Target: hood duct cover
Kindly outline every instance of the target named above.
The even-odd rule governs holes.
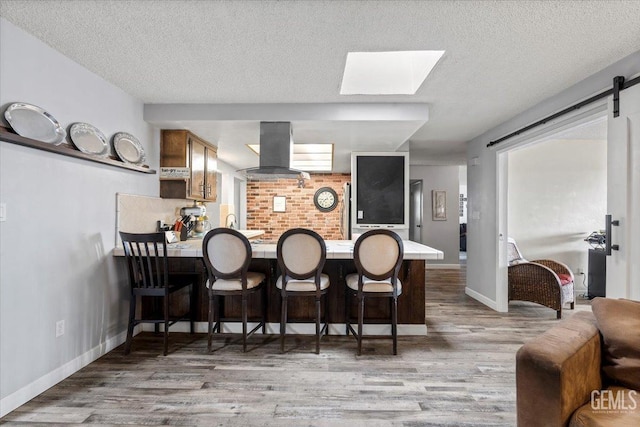
[[[309,179],[309,174],[300,170],[290,168],[290,163],[293,151],[293,142],[290,122],[260,122],[260,150],[259,167],[255,168],[250,168],[242,170],[249,179],[271,179],[286,178]]]

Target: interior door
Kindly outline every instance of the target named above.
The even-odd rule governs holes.
[[[422,244],[422,231],[423,209],[423,180],[410,180],[410,197],[409,234],[409,239]]]
[[[612,227],[612,244],[619,245],[619,250],[613,250],[611,256],[607,257],[606,272],[606,296],[613,298],[628,298],[640,301],[640,263],[636,260],[640,260],[640,85],[636,85],[620,92],[620,113],[618,117],[613,118],[613,101],[609,100],[608,116],[607,189],[607,209],[613,220],[619,220],[619,226]]]

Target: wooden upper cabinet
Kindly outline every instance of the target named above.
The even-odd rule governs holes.
[[[215,201],[217,196],[217,151],[208,149],[206,152],[205,179],[205,193],[207,200],[211,200]]]
[[[216,188],[216,182],[217,148],[186,130],[161,130],[161,144],[160,167],[190,167],[190,178],[177,180],[160,180],[160,197],[167,198],[189,199],[193,200],[215,202],[217,197]]]
[[[191,161],[190,160],[191,173],[191,177],[188,196],[189,197],[197,199],[199,197],[206,198],[205,183],[205,162],[206,148],[204,144],[202,144],[193,138],[189,138],[188,143],[190,147]]]

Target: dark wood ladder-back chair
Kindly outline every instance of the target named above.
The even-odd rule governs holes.
[[[203,240],[203,249],[204,261],[208,275],[207,286],[209,297],[208,330],[208,350],[211,352],[213,333],[221,333],[223,322],[235,320],[224,318],[223,313],[223,297],[241,297],[243,351],[246,352],[247,346],[247,338],[261,328],[264,335],[266,333],[267,293],[264,274],[248,271],[252,256],[252,251],[250,243],[244,235],[233,229],[227,228],[217,228],[208,232]],[[247,332],[248,314],[248,296],[261,290],[262,316],[260,322],[251,331]]]
[[[314,231],[302,228],[293,228],[282,234],[277,243],[277,258],[279,267],[282,275],[277,279],[276,286],[281,292],[282,301],[280,330],[281,352],[284,352],[284,343],[286,331],[287,315],[287,303],[289,297],[314,297],[316,308],[315,318],[316,328],[316,354],[319,354],[320,339],[323,334],[328,333],[328,322],[326,317],[328,300],[326,296],[330,285],[329,276],[322,273],[326,260],[326,245],[322,237]],[[321,300],[324,295],[325,303],[325,317],[324,325],[321,329]]]
[[[128,267],[131,293],[129,318],[125,350],[125,355],[130,353],[134,327],[141,323],[154,323],[157,333],[160,322],[164,324],[164,355],[168,354],[168,339],[169,327],[179,321],[188,319],[190,323],[190,333],[194,332],[195,309],[196,310],[194,282],[197,276],[193,275],[175,274],[169,273],[166,242],[164,233],[147,233],[139,234],[120,232]],[[163,298],[163,319],[136,319],[136,301],[138,296]],[[169,295],[186,287],[189,287],[189,318],[185,315],[170,318],[169,307]]]
[[[369,230],[357,239],[354,248],[354,261],[357,270],[357,274],[349,274],[346,278],[345,308],[346,334],[352,333],[357,341],[357,354],[361,356],[362,344],[365,302],[366,298],[377,297],[390,298],[391,324],[393,344],[393,354],[397,355],[397,300],[402,291],[402,285],[398,277],[401,264],[403,260],[403,243],[399,236],[393,231],[383,229]],[[358,332],[355,331],[350,322],[350,309],[352,296],[358,299]]]

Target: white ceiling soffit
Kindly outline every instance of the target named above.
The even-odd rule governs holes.
[[[334,144],[334,154],[333,173],[350,173],[351,151],[396,151],[425,122],[421,121],[292,121],[293,143],[300,144],[329,143]],[[219,159],[240,169],[258,166],[258,158],[247,144],[259,144],[260,136],[260,121],[220,120],[213,121],[204,121],[156,122],[155,124],[162,128],[188,129],[205,140],[217,142]]]
[[[421,152],[445,158],[465,150],[464,143],[640,49],[640,1],[607,0],[589,1],[228,1],[1,1],[0,15],[145,103],[210,104],[400,103],[409,102],[429,104],[429,121],[411,130],[407,122],[357,122],[353,125],[317,120],[312,126],[321,134],[339,134],[339,139],[366,146],[366,141],[353,141],[354,128],[381,126],[395,145],[411,139],[412,160]],[[339,95],[339,91],[347,53],[431,49],[447,52],[414,95]],[[210,124],[198,120],[195,132],[216,134],[230,123]],[[336,159],[346,149],[336,144]],[[246,128],[239,125],[239,140]],[[376,132],[368,129],[366,137]]]
[[[246,145],[259,143],[260,121],[289,121],[292,125],[293,141],[297,144],[330,143],[334,145],[334,155],[333,172],[350,172],[350,151],[395,151],[429,119],[429,106],[425,104],[409,103],[332,103],[328,104],[147,104],[144,108],[145,121],[162,128],[186,128],[207,140],[216,142],[220,159],[240,169],[257,166],[259,160]]]

